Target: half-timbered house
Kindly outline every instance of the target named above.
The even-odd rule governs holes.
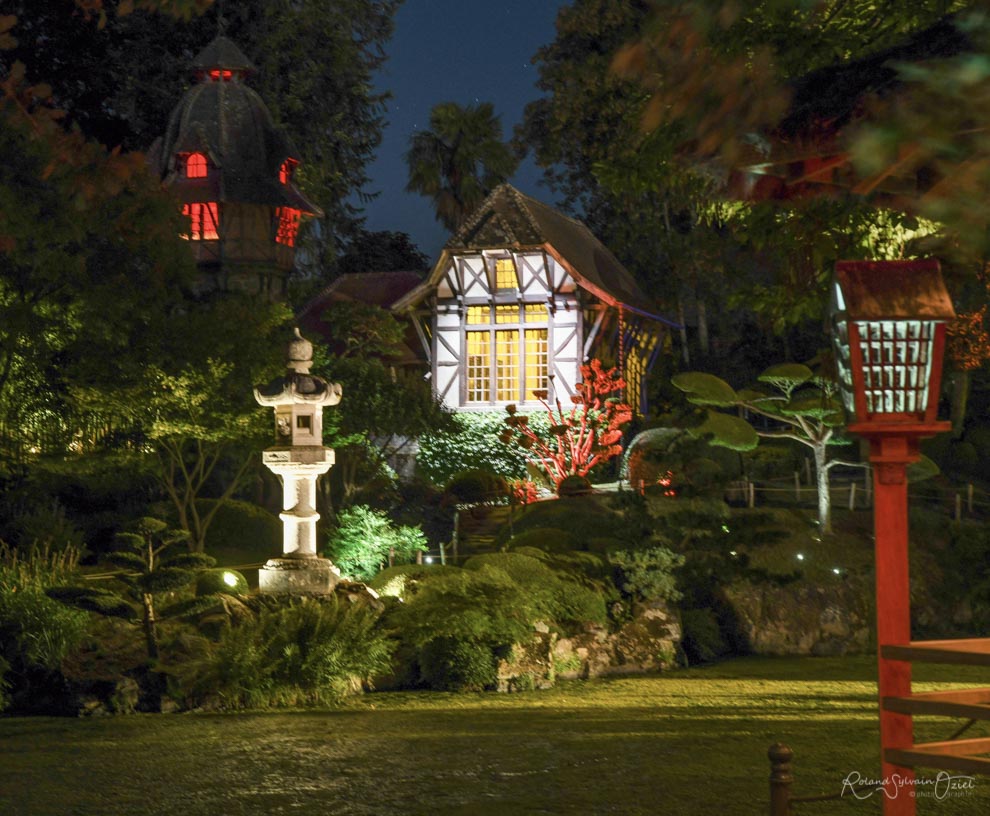
[[[593,357],[621,368],[627,383],[625,399],[641,410],[645,408],[644,378],[664,346],[666,329],[674,324],[663,318],[615,256],[582,224],[505,184],[496,189],[446,245],[426,281],[391,304],[392,312],[408,316],[415,328],[438,396],[454,410],[493,410],[512,403],[524,410],[539,407],[533,392],[544,390],[567,403],[580,379],[580,366]]]

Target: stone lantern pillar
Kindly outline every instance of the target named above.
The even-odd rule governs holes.
[[[334,465],[334,451],[322,445],[322,407],[337,405],[341,398],[341,386],[310,374],[313,348],[296,327],[294,339],[288,344],[287,369],[284,376],[253,390],[259,405],[274,407],[276,444],[263,452],[263,463],[280,478],[283,488],[283,552],[281,557],[270,559],[259,572],[259,588],[264,593],[301,594],[328,594],[339,580],[339,572],[332,562],[317,555],[316,526],[319,516],[315,509],[316,480]]]

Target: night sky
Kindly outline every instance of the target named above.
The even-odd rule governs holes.
[[[366,229],[406,232],[433,262],[448,235],[435,219],[429,198],[404,192],[408,171],[403,157],[414,130],[428,128],[430,110],[435,104],[451,101],[464,105],[491,101],[500,117],[506,139],[521,119],[524,106],[540,95],[535,86],[538,70],[529,62],[539,47],[554,40],[556,13],[567,0],[406,0],[395,17],[395,32],[388,49],[388,61],[378,76],[378,88],[393,93],[387,113],[388,124],[374,164],[370,167],[368,191],[380,191],[379,198],[365,206]],[[547,189],[538,186],[540,172],[529,159],[510,181],[523,192],[552,203]]]

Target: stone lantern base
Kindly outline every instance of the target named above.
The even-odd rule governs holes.
[[[328,559],[317,557],[284,557],[271,559],[259,571],[259,589],[263,594],[312,595],[326,595],[332,593],[336,585],[341,579],[339,569]]]

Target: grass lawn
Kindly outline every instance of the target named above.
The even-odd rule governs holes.
[[[207,816],[246,814],[601,814],[766,814],[769,744],[786,741],[795,752],[796,796],[838,791],[849,772],[875,777],[879,772],[873,662],[871,658],[742,659],[667,675],[564,683],[550,691],[511,695],[396,693],[364,695],[333,711],[213,715],[138,716],[87,720],[13,718],[0,721],[0,812],[6,816],[133,816],[138,813]],[[917,813],[956,816],[990,813],[990,778],[976,778],[974,792],[951,799],[920,799]],[[880,814],[879,797],[803,806],[796,814]],[[927,681],[980,683],[980,671],[919,667],[919,689]],[[956,728],[953,722],[920,720],[919,737],[944,739]],[[983,725],[966,736],[990,734]]]

